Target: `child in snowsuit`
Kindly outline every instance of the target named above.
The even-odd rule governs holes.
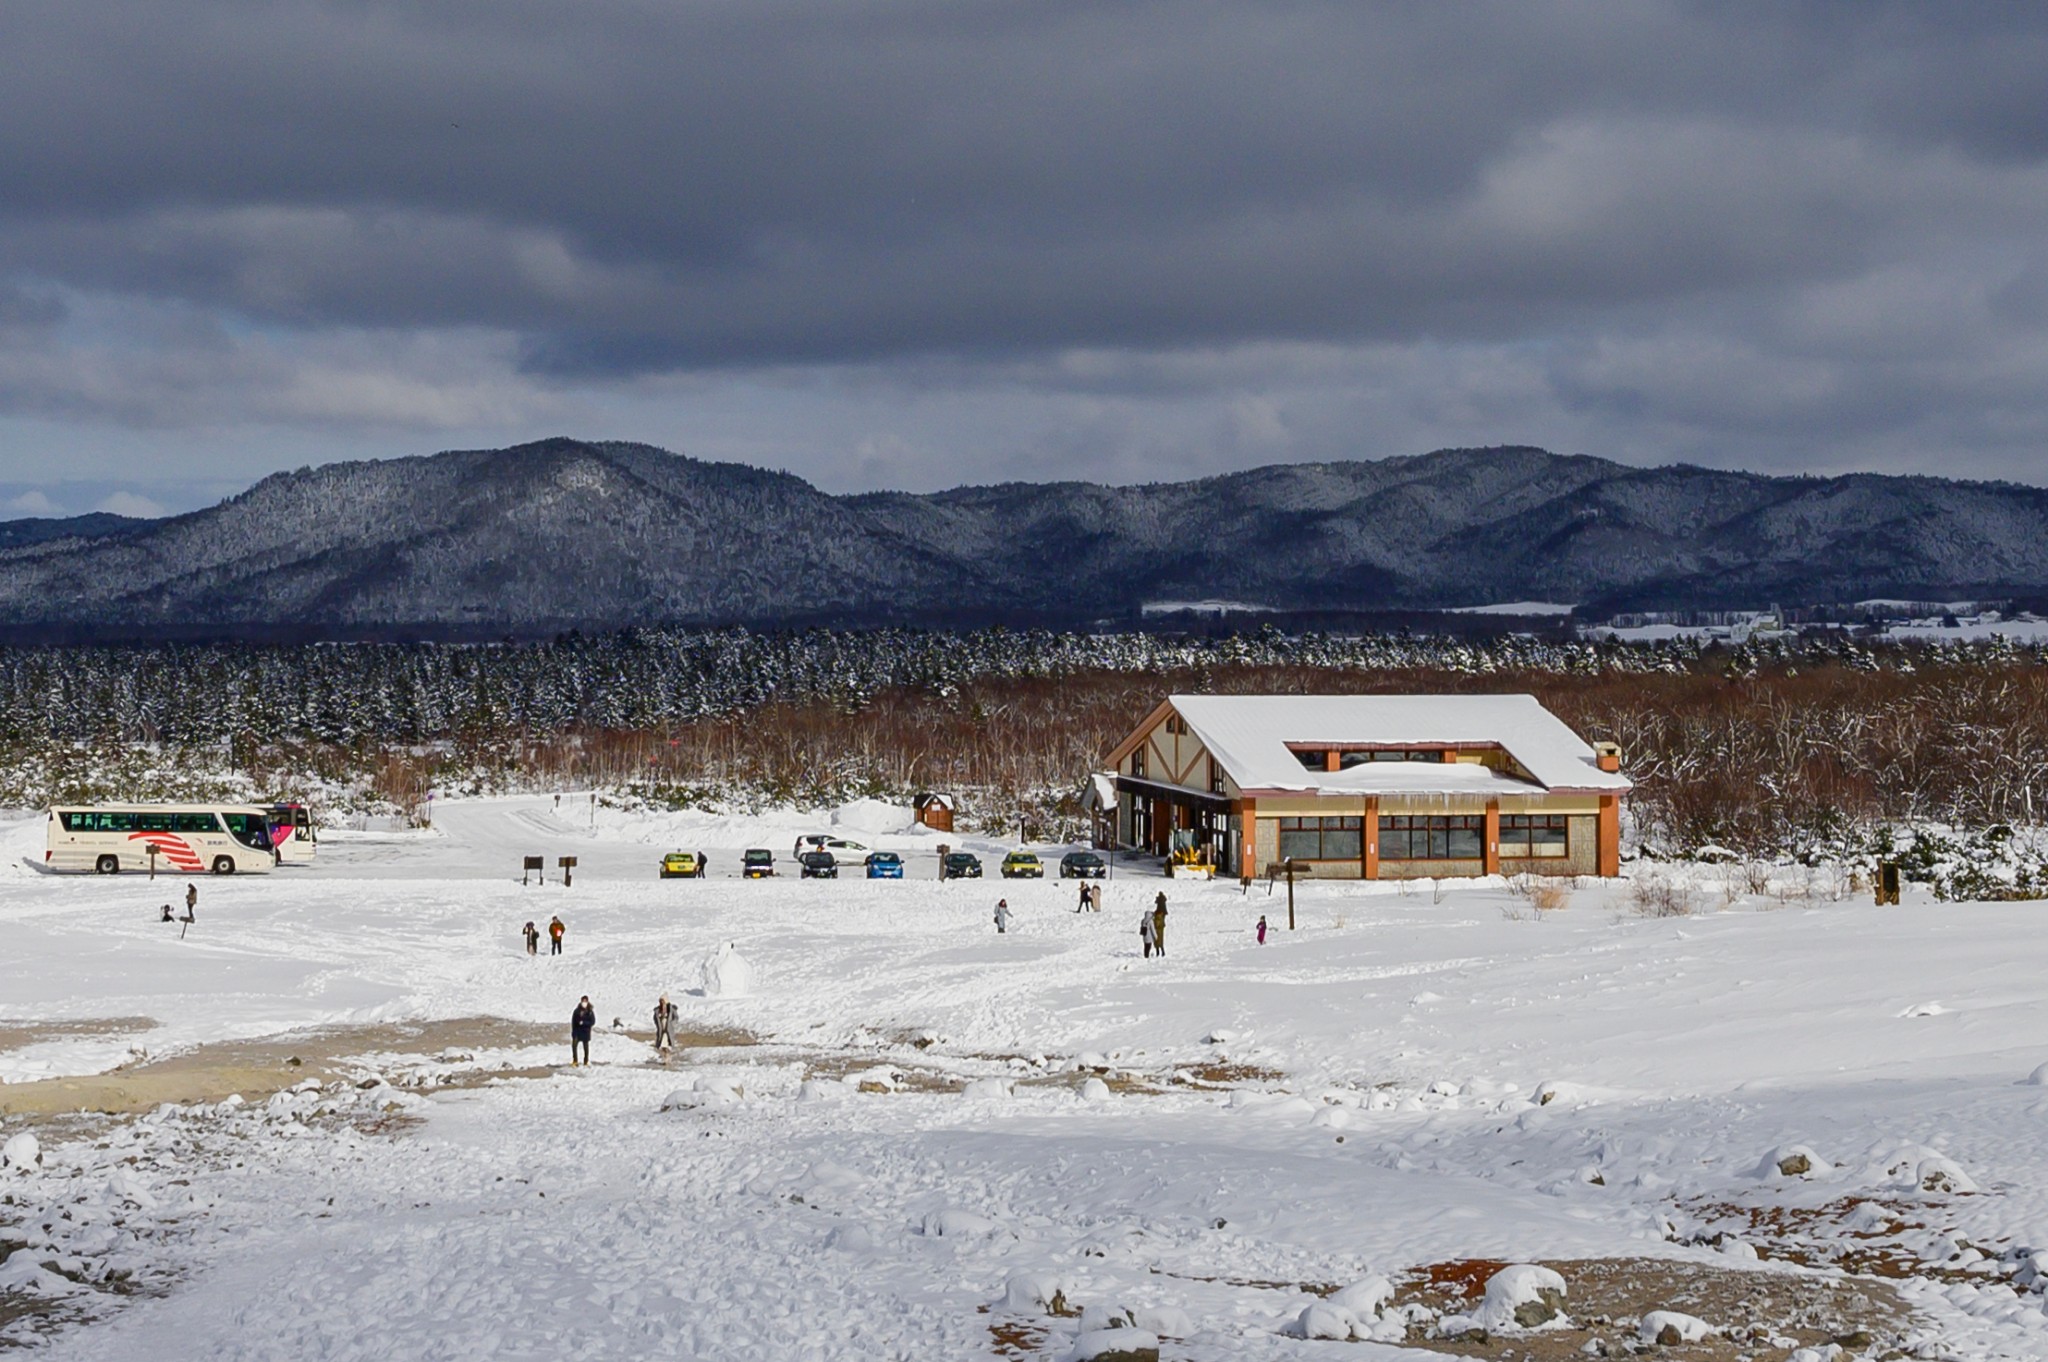
[[[571,1017],[572,1044],[572,1065],[589,1065],[590,1043],[596,1020],[595,1010],[588,996],[584,995]]]

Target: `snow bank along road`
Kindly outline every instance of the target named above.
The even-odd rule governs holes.
[[[1161,1358],[1373,1357],[1460,1326],[1418,1306],[1401,1273],[1454,1260],[1564,1263],[1633,1258],[1782,1273],[1854,1270],[1894,1281],[1909,1318],[1757,1321],[1712,1296],[1664,1302],[1748,1357],[1785,1357],[1841,1324],[1852,1349],[1962,1358],[2048,1357],[2035,1248],[2048,1260],[2048,950],[2036,906],[1705,898],[1700,916],[1644,919],[1620,890],[1584,885],[1564,910],[1539,914],[1506,887],[1305,886],[1291,934],[1282,896],[1120,874],[1100,915],[1073,914],[1071,884],[656,880],[661,849],[787,844],[818,821],[642,819],[524,799],[447,807],[434,833],[328,838],[316,870],[202,882],[198,924],[184,936],[152,919],[183,882],[38,875],[39,819],[0,832],[13,872],[0,874],[0,1077],[9,1085],[292,1028],[483,1016],[563,1026],[561,1045],[360,1060],[358,1081],[96,1122],[0,1117],[0,1338],[41,1338],[52,1358],[1052,1358],[1156,1340]],[[664,1066],[634,1037],[663,991],[682,1006],[684,1030],[742,1029],[764,1043],[685,1053]],[[477,1071],[562,1065],[568,1011],[587,992],[601,1017],[592,1067],[478,1084]],[[1587,1342],[1635,1322],[1581,1318],[1526,1336],[1492,1317],[1493,1343]],[[516,857],[527,848],[580,859],[575,887],[521,887]],[[752,970],[750,990],[705,990],[700,964],[729,942]],[[1140,959],[1136,919],[1163,888],[1170,902],[1167,958]],[[559,912],[569,927],[563,956],[526,957],[517,929]],[[1317,1294],[1378,1275],[1403,1289],[1391,1307],[1371,1287],[1313,1313]],[[917,850],[930,835],[881,829],[862,839]],[[1000,895],[1018,920],[998,937],[989,916]],[[465,1084],[424,1092],[417,1076],[466,1075]]]

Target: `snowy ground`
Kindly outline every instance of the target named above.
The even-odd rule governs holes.
[[[52,1358],[1056,1358],[1118,1312],[1175,1358],[1414,1357],[1387,1344],[1296,1338],[1310,1291],[1451,1260],[1659,1259],[1786,1270],[1788,1249],[1822,1264],[1882,1251],[1916,1315],[1897,1342],[1926,1357],[2048,1357],[2032,1250],[2048,1238],[2048,962],[2040,907],[1732,897],[1706,885],[1694,917],[1641,917],[1624,889],[1589,884],[1546,913],[1504,887],[1303,886],[1290,933],[1283,893],[1180,882],[1121,866],[1100,916],[1073,914],[1071,885],[931,879],[937,840],[1000,854],[997,845],[900,829],[887,811],[729,821],[631,816],[569,798],[455,802],[429,832],[329,835],[317,868],[202,884],[198,924],[184,936],[153,919],[184,883],[37,874],[41,820],[1,828],[0,1101],[37,1080],[294,1028],[488,1016],[563,1027],[562,1044],[475,1055],[469,1067],[561,1065],[569,1010],[587,992],[601,1017],[593,1067],[431,1092],[373,1083],[421,1061],[375,1056],[329,1087],[96,1123],[0,1118],[0,1139],[32,1132],[0,1187],[0,1302],[55,1302],[73,1313],[64,1328],[0,1313],[0,1337],[39,1337]],[[745,845],[787,852],[804,831],[833,831],[907,852],[912,880],[730,879]],[[660,992],[681,1004],[685,1029],[743,1028],[765,1042],[652,1063],[645,1043],[604,1029],[617,1016],[639,1030]],[[755,975],[747,996],[707,996],[699,966],[730,941]],[[1140,959],[1135,922],[1163,888],[1171,903],[1167,959]],[[519,885],[521,855],[578,856],[574,887]],[[658,882],[658,854],[679,845],[711,852],[713,879]],[[564,956],[527,958],[517,929],[559,912],[569,926]],[[1009,936],[989,922],[999,895],[1019,918]],[[89,1029],[111,1018],[152,1018],[146,1030]],[[1790,1336],[1742,1355],[1787,1357]],[[1080,1317],[1048,1314],[1054,1287]]]

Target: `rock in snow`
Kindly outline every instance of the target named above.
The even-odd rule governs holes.
[[[27,1132],[21,1132],[8,1139],[4,1146],[0,1146],[0,1162],[10,1169],[26,1171],[37,1167],[40,1162],[40,1146],[36,1136]]]
[[[1642,1342],[1667,1346],[1701,1341],[1716,1331],[1712,1326],[1697,1318],[1683,1313],[1665,1310],[1655,1310],[1644,1315],[1639,1326],[1639,1337]]]
[[[1064,1356],[1065,1362],[1090,1362],[1094,1359],[1109,1357],[1157,1360],[1160,1341],[1156,1335],[1133,1328],[1108,1328],[1086,1331],[1077,1335],[1071,1348]]]

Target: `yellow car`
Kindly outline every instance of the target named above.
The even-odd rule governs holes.
[[[705,872],[706,858],[699,852],[678,851],[667,854],[661,861],[660,878],[702,878]]]
[[[1001,865],[1001,875],[1005,878],[1042,878],[1044,874],[1043,866],[1038,856],[1032,853],[1019,850],[1007,854]]]

